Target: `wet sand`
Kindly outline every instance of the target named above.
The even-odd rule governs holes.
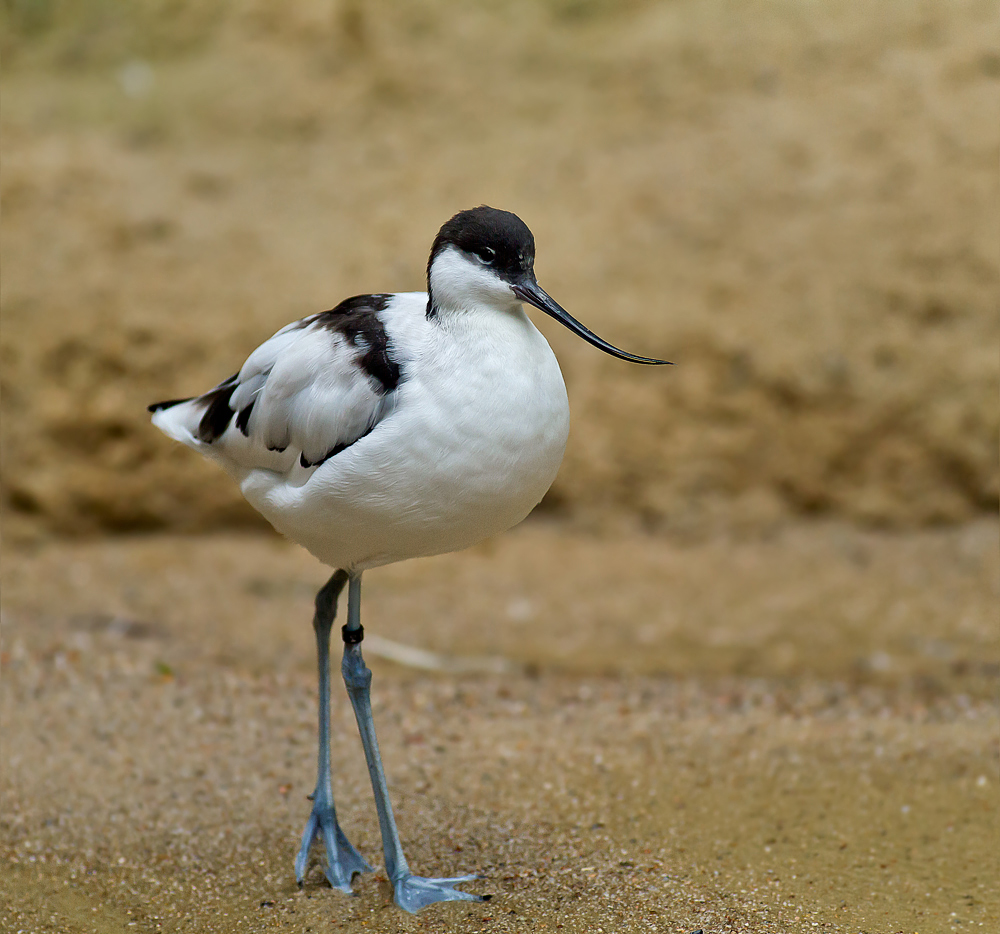
[[[471,551],[368,573],[363,613],[370,647],[375,713],[404,844],[415,872],[438,875],[482,871],[472,890],[493,896],[489,903],[434,906],[414,918],[397,911],[381,874],[357,879],[355,900],[328,889],[316,863],[301,892],[291,868],[314,779],[315,695],[309,608],[324,569],[300,550],[269,536],[157,537],[46,544],[3,553],[2,918],[10,931],[607,931],[989,931],[1000,925],[997,879],[997,525],[986,521],[946,531],[890,536],[829,524],[783,526],[768,537],[721,538],[696,544],[636,533],[597,538],[569,525],[536,521]],[[372,862],[381,865],[377,822],[350,705],[335,689],[333,709],[335,794],[345,831]],[[396,642],[449,656],[450,669],[433,673],[386,661]]]

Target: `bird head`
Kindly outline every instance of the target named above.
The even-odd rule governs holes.
[[[441,308],[459,310],[485,305],[499,309],[513,308],[525,302],[541,310],[593,345],[610,355],[636,363],[656,365],[668,363],[662,360],[637,356],[621,350],[599,337],[570,315],[540,287],[534,273],[535,246],[532,232],[516,214],[484,206],[457,213],[442,226],[433,243],[427,267],[428,297],[428,316],[435,316]]]

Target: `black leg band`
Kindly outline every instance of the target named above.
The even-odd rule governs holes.
[[[356,628],[349,628],[346,624],[341,627],[343,642],[348,645],[358,644],[362,642],[364,637],[364,628],[360,625]]]

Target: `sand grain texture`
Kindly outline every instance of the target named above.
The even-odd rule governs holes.
[[[893,536],[824,525],[786,530],[772,539],[680,546],[651,536],[592,538],[538,520],[478,550],[372,571],[366,578],[365,623],[368,633],[455,656],[502,659],[527,673],[436,675],[400,668],[370,654],[375,715],[405,846],[415,871],[445,875],[479,869],[490,904],[437,906],[411,919],[390,906],[387,883],[365,876],[353,901],[321,885],[318,868],[300,893],[291,867],[314,779],[315,704],[310,605],[324,570],[298,548],[256,536],[132,539],[109,543],[55,545],[5,556],[2,660],[3,786],[0,892],[9,929],[38,932],[315,930],[578,931],[845,932],[993,930],[997,925],[998,647],[995,617],[1000,562],[994,521],[954,531]],[[335,683],[333,710],[335,793],[344,828],[367,857],[381,864],[377,820],[349,702]],[[559,555],[559,587],[544,579]]]

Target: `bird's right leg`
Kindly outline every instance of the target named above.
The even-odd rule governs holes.
[[[342,666],[342,673],[355,713],[371,779],[382,837],[386,872],[393,887],[394,901],[398,907],[413,913],[430,904],[446,901],[485,901],[492,897],[473,894],[456,888],[457,884],[474,881],[480,878],[475,874],[446,878],[425,878],[412,875],[404,855],[389,796],[387,783],[375,732],[370,696],[371,672],[364,663],[361,651],[363,628],[360,623],[360,590],[361,578],[360,573],[350,578],[348,621],[342,630],[345,645]]]
[[[318,772],[311,813],[302,836],[302,843],[295,862],[296,881],[301,885],[307,870],[310,850],[314,841],[321,837],[325,847],[327,863],[325,876],[334,888],[352,895],[351,883],[354,874],[373,871],[371,866],[361,857],[342,831],[337,820],[332,792],[330,762],[330,692],[329,651],[331,630],[336,613],[337,599],[348,579],[346,571],[338,570],[317,594],[313,624],[316,636],[319,676],[319,719]]]

